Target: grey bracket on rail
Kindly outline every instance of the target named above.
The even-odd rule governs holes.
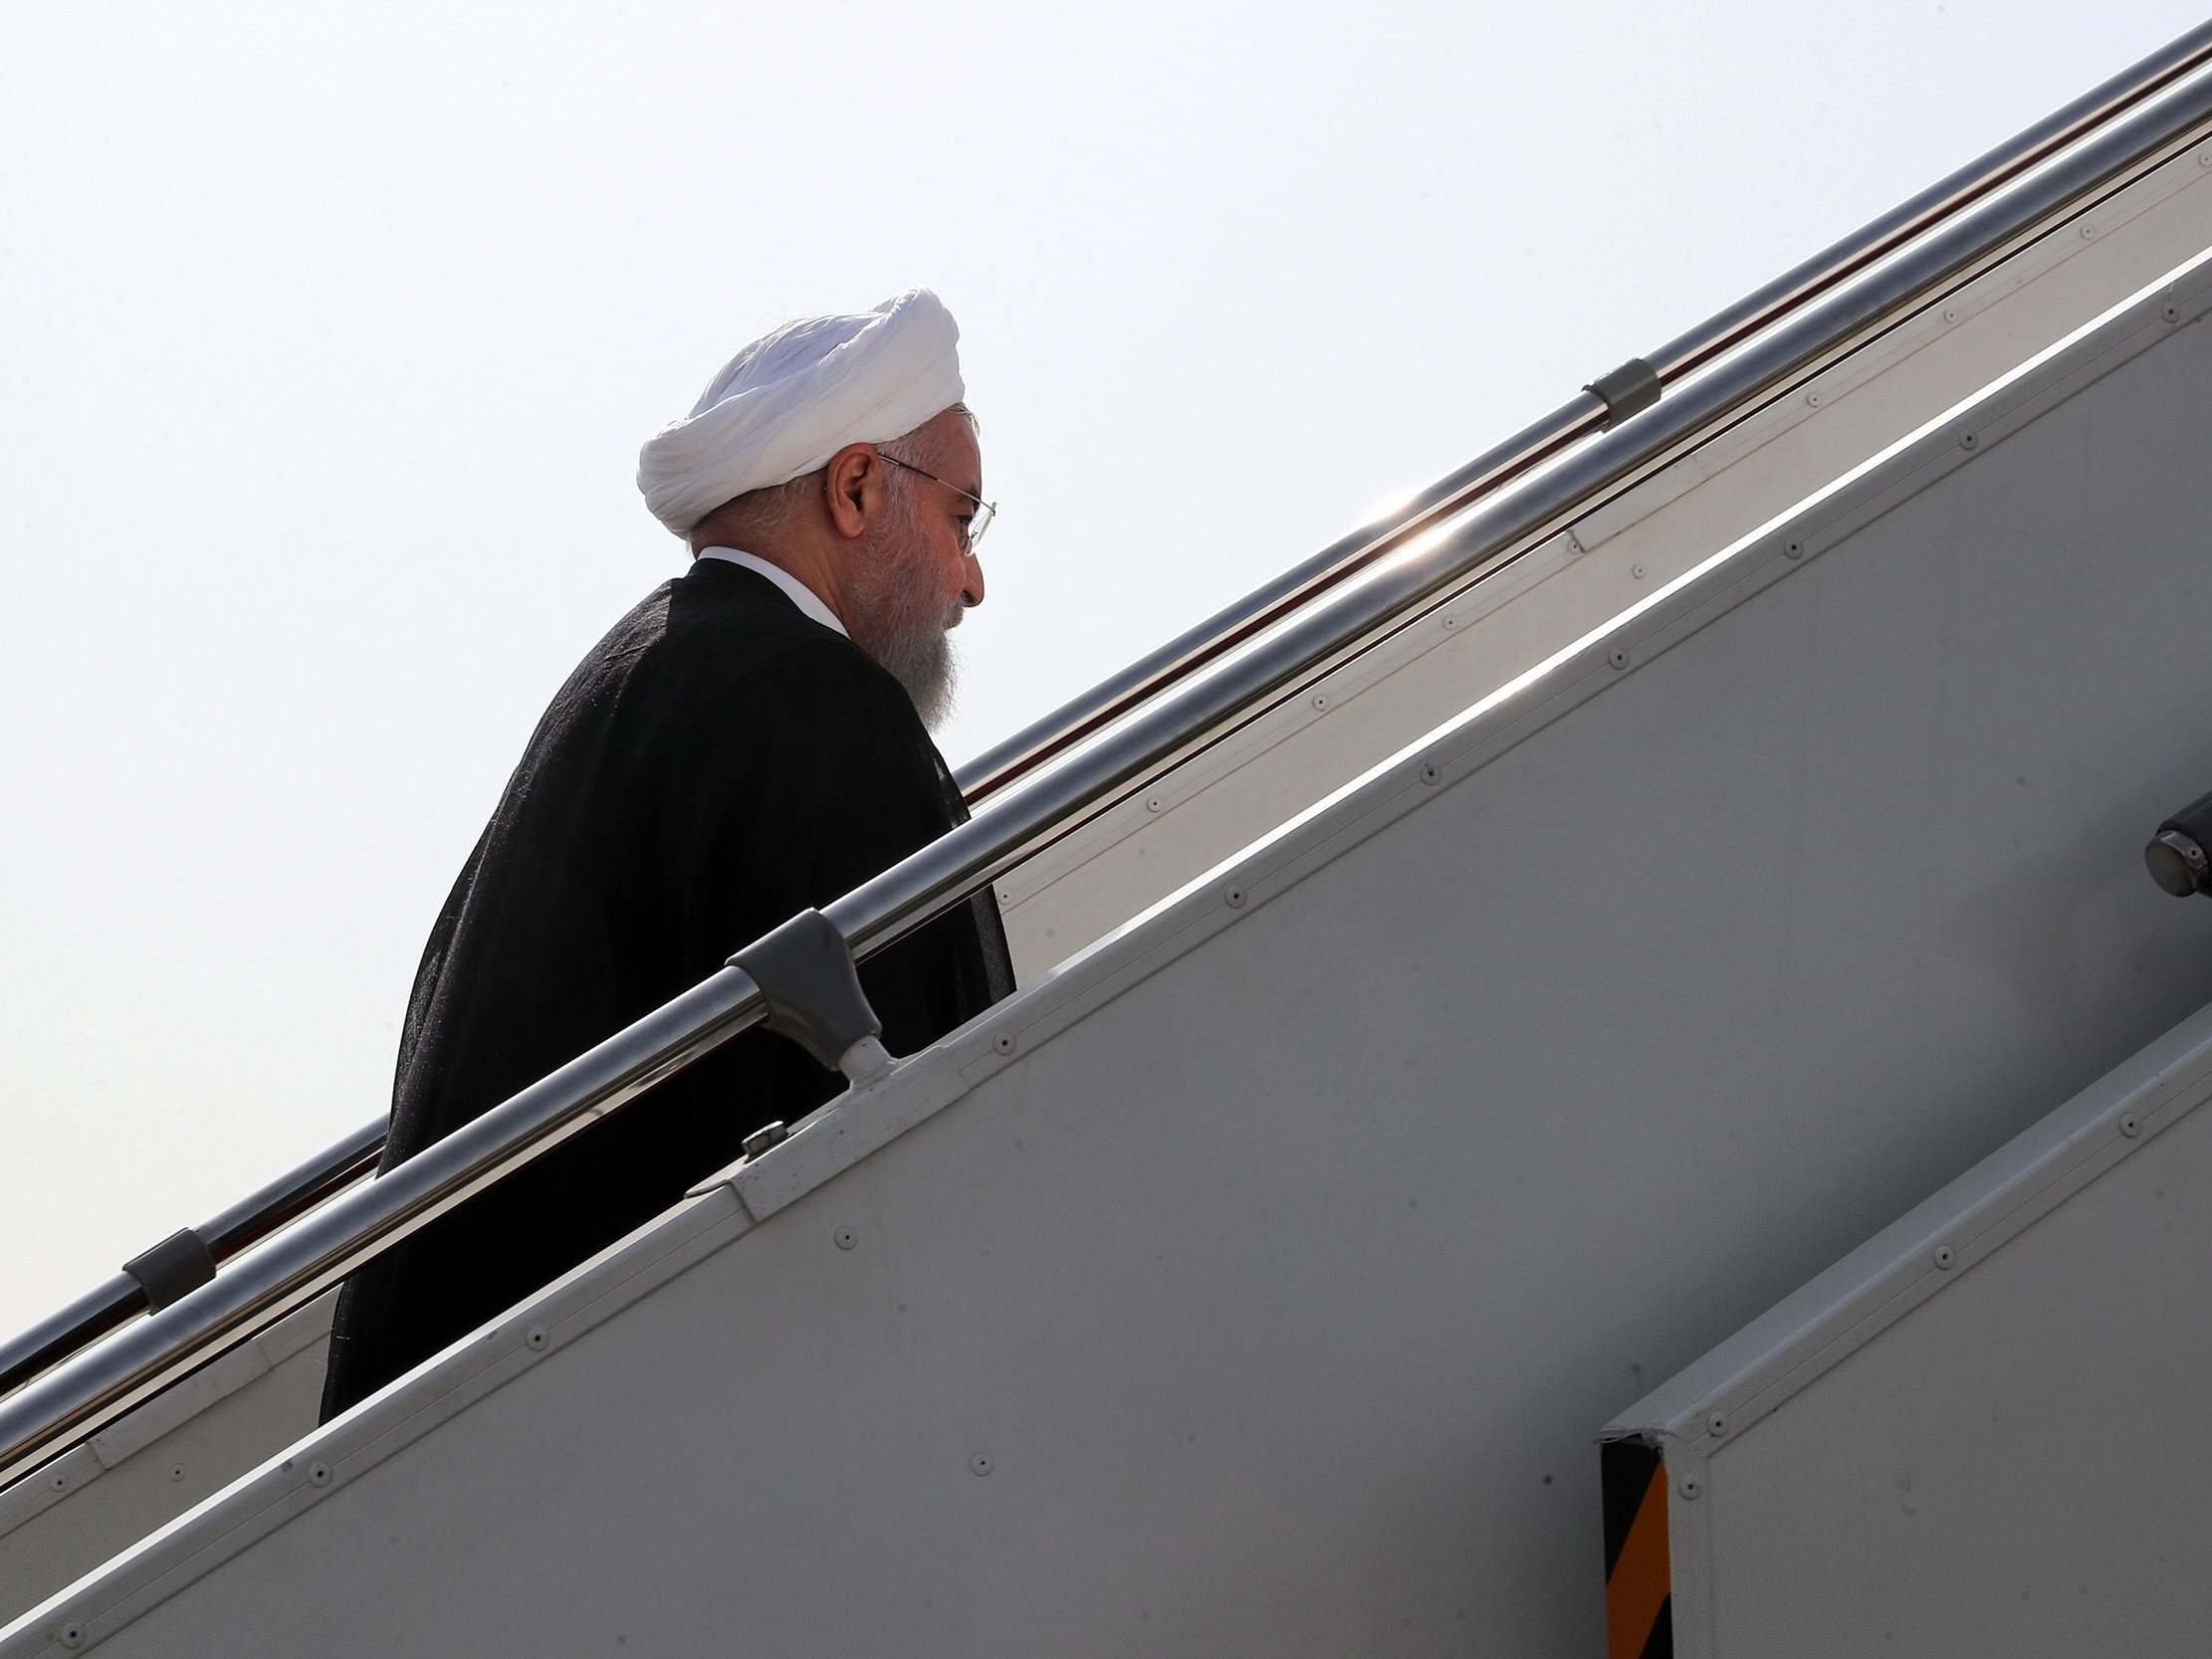
[[[1659,375],[1651,363],[1642,358],[1633,358],[1583,388],[1599,398],[1608,408],[1604,426],[1609,429],[1659,401],[1662,389]]]
[[[186,1227],[124,1263],[121,1271],[139,1283],[146,1293],[149,1311],[158,1312],[216,1277],[216,1263],[207,1243],[196,1230]]]
[[[885,1068],[862,1057],[880,1053],[881,1024],[861,988],[849,943],[835,925],[815,909],[798,914],[727,961],[751,977],[762,993],[766,1007],[765,1026],[803,1045],[826,1069],[841,1070],[858,1086]]]

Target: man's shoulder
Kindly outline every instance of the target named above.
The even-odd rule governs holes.
[[[676,583],[661,644],[662,668],[679,672],[686,680],[729,686],[840,689],[859,696],[902,693],[895,679],[847,636],[808,617],[771,583],[751,571],[732,570],[738,581]]]
[[[721,560],[660,586],[602,639],[578,671],[583,678],[621,689],[620,703],[679,709],[705,723],[725,723],[741,709],[749,722],[803,719],[802,725],[921,730],[909,697],[897,680],[847,637],[810,619],[766,578]]]

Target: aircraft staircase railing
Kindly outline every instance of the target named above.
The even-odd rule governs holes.
[[[888,1062],[853,1026],[808,1021],[858,998],[850,967],[1142,788],[1169,767],[1426,608],[1497,573],[1572,515],[1621,490],[2049,229],[2212,134],[2212,23],[2186,35],[1663,347],[1598,379],[1559,410],[1432,486],[1397,513],[1348,536],[984,755],[960,774],[978,815],[820,913],[807,913],[732,958],[722,970],[379,1178],[369,1181],[385,1127],[378,1121],[200,1227],[176,1235],[1,1350],[0,1485],[58,1454],[220,1352],[308,1302],[394,1242],[746,1029],[764,1023],[801,1039],[860,1086],[876,1082]]]

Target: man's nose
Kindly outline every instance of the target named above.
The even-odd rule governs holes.
[[[965,561],[965,571],[961,598],[963,606],[972,609],[983,604],[986,590],[985,579],[980,561],[971,555]]]

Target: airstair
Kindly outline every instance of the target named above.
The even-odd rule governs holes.
[[[2212,1358],[2212,27],[2198,30],[1538,423],[964,769],[974,820],[379,1180],[375,1127],[144,1257],[0,1353],[0,1656],[415,1653],[1680,1655],[2195,1653],[2207,1624],[2195,1388]],[[638,1232],[322,1429],[313,1424],[332,1286],[375,1251],[766,1015],[771,991],[851,1086]],[[884,1065],[865,1035],[847,966],[988,882],[999,892],[1023,988],[929,1050]]]

